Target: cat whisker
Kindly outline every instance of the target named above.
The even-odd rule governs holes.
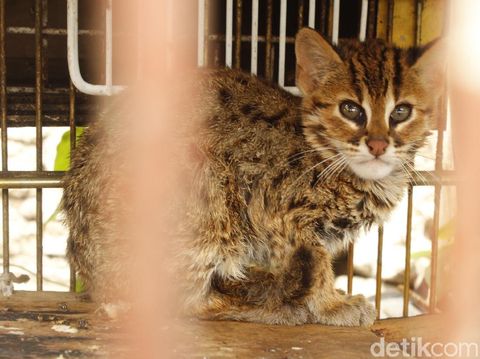
[[[346,160],[344,160],[342,165],[341,165],[337,171],[337,172],[333,178],[334,179],[338,178],[339,175],[344,171],[348,164],[348,161]]]
[[[320,180],[325,181],[333,174],[334,174],[337,169],[338,168],[346,162],[346,160],[345,156],[341,155],[341,157],[336,159],[323,170],[318,177],[314,185],[315,186]]]
[[[308,149],[310,150],[303,151],[296,153],[295,154],[288,157],[288,159],[291,159],[296,157],[301,156],[305,154],[317,151],[317,149]]]
[[[334,179],[338,177],[338,176],[341,172],[346,166],[347,165],[347,161],[345,157],[344,157],[340,164],[336,167],[334,175],[331,175]]]
[[[295,180],[292,183],[287,191],[288,192],[292,189],[297,182],[308,173],[310,172],[319,166],[326,162],[336,158],[339,156],[342,156],[342,154],[338,153],[327,158],[314,165],[304,172]]]
[[[412,174],[412,179],[414,179],[414,177],[413,175],[417,175],[418,179],[425,184],[426,184],[426,180],[424,176],[419,173],[410,162],[406,161],[405,160],[404,164],[411,174]]]
[[[330,175],[330,178],[334,180],[340,175],[347,165],[347,162],[344,158],[343,160]]]
[[[414,182],[415,185],[418,185],[417,181],[415,179],[411,174],[410,172],[406,167],[403,162],[400,162],[401,167],[404,174],[406,178],[407,179]]]
[[[322,170],[322,171],[318,176],[316,181],[315,184],[316,185],[319,180],[326,177],[327,175],[337,163],[340,159],[337,159],[331,163],[326,167]]]
[[[415,174],[424,185],[428,184],[428,182],[426,178],[417,170],[416,170],[412,164],[408,162],[404,162],[407,167],[408,168],[409,168],[412,173]]]
[[[298,160],[298,159],[306,156],[307,154],[315,152],[330,151],[334,151],[334,149],[326,147],[316,147],[318,148],[311,149],[297,153],[287,158],[289,163],[292,160]]]
[[[412,170],[410,166],[407,166],[407,163],[409,162],[403,162],[402,165],[406,174],[408,179],[414,183],[414,185],[418,185],[420,184],[417,179],[421,179],[416,177],[415,177]]]
[[[325,176],[325,178],[327,178],[334,173],[338,166],[343,162],[343,158],[339,158],[335,163],[335,164],[330,167],[329,171],[326,171]]]
[[[290,160],[285,162],[285,163],[290,164],[301,160],[307,157],[308,155],[309,154],[304,154],[304,155],[296,157],[297,158],[293,158]],[[331,158],[330,156],[329,158]]]

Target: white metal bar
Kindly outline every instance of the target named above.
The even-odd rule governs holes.
[[[199,67],[203,67],[205,64],[204,58],[205,44],[205,32],[204,28],[205,24],[205,0],[198,0],[198,46],[197,59],[197,63]]]
[[[366,38],[367,23],[368,11],[368,0],[362,0],[361,14],[360,23],[359,40],[363,42]]]
[[[302,96],[303,95],[299,89],[295,86],[286,86],[283,88],[294,95],[298,96]]]
[[[86,82],[83,78],[80,71],[78,51],[78,0],[67,0],[67,56],[69,72],[71,80],[78,90],[84,93],[92,95],[110,95],[118,93],[125,88],[121,86],[111,86],[110,88],[106,85],[96,85]],[[111,75],[106,75],[107,77]]]
[[[107,91],[110,95],[112,88],[113,82],[112,78],[113,74],[113,65],[112,36],[112,0],[107,0],[106,9],[106,26],[105,49],[105,75]]]
[[[333,7],[333,11],[332,38],[332,42],[334,45],[338,44],[339,31],[339,27],[340,7],[340,0],[334,0]]]
[[[316,0],[309,0],[309,9],[308,22],[308,26],[311,28],[315,28],[315,14]]]
[[[232,54],[233,50],[232,46],[233,30],[233,0],[227,0],[226,13],[226,47],[225,62],[227,67],[231,67],[232,65]]]
[[[258,24],[259,4],[259,0],[252,0],[252,15],[251,38],[252,36],[251,43],[251,73],[257,75],[258,59]]]
[[[287,0],[281,0],[280,5],[280,14],[279,47],[279,70],[278,81],[279,85],[283,87],[285,83],[285,63],[286,41],[286,29],[287,7]]]

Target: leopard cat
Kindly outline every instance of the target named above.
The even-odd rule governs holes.
[[[445,66],[442,40],[419,48],[401,49],[379,40],[356,41],[348,40],[335,47],[312,29],[304,28],[296,35],[295,48],[297,64],[296,83],[303,96],[297,97],[275,85],[248,74],[228,69],[207,71],[200,76],[201,100],[194,113],[201,126],[190,143],[196,154],[196,162],[192,169],[193,183],[182,227],[190,233],[181,242],[177,258],[177,271],[186,313],[202,319],[243,321],[292,325],[311,323],[346,326],[369,326],[377,316],[374,307],[361,295],[349,295],[335,289],[332,259],[356,238],[360,230],[383,222],[401,198],[411,178],[415,153],[423,145],[433,126],[443,87],[442,79]],[[72,160],[72,168],[66,177],[63,204],[67,223],[72,229],[68,249],[68,257],[88,284],[114,276],[119,266],[109,265],[101,251],[115,243],[109,230],[108,218],[97,219],[100,197],[109,180],[109,172],[101,164],[102,146],[92,145],[92,139],[112,140],[107,126],[92,126],[85,134]],[[97,189],[83,185],[89,181],[104,184]]]

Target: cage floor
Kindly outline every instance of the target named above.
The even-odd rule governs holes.
[[[404,338],[421,337],[425,340],[440,340],[443,331],[439,315],[414,317],[406,319],[389,319],[376,322],[372,328],[346,328],[309,325],[295,327],[271,326],[248,323],[228,322],[205,322],[192,321],[187,324],[175,324],[176,328],[163,328],[159,329],[181,333],[182,341],[173,349],[172,357],[226,358],[314,358],[320,357],[371,358],[370,346],[382,337],[387,341],[399,342]],[[72,293],[48,292],[16,292],[13,296],[6,298],[0,297],[0,358],[37,357],[67,358],[72,357],[130,357],[127,349],[128,337],[114,321],[103,319],[95,310],[95,305]]]

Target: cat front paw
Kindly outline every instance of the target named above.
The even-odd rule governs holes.
[[[376,310],[374,306],[366,300],[366,298],[362,295],[356,295],[352,296],[346,296],[345,316],[351,315],[355,326],[363,326],[367,327],[371,326],[374,322],[376,318]]]
[[[328,304],[328,309],[322,310],[315,315],[314,322],[328,325],[341,326],[361,326],[368,327],[372,325],[376,318],[376,311],[373,305],[369,303],[363,295],[345,295]]]

